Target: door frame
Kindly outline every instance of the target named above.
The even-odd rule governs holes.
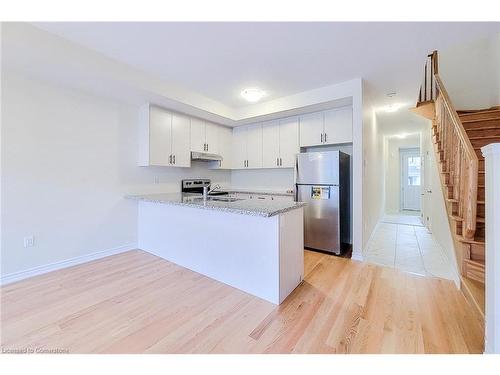
[[[400,171],[400,211],[407,211],[422,212],[422,195],[421,197],[422,189],[422,158],[421,151],[420,147],[411,147],[403,148],[399,147]],[[410,209],[404,207],[404,188],[406,179],[405,178],[405,168],[404,157],[409,154],[413,154],[413,155],[417,154],[420,158],[420,190],[418,196],[419,201],[420,199],[419,209]]]

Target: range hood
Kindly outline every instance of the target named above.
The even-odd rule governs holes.
[[[222,161],[223,159],[221,155],[209,153],[201,152],[191,152],[191,160],[210,161]]]

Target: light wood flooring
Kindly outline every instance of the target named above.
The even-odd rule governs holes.
[[[279,307],[147,253],[136,250],[36,277],[6,286],[1,289],[1,344],[4,349],[23,348],[67,349],[71,353],[422,353],[481,353],[483,343],[483,327],[464,298],[451,281],[415,276],[392,269],[309,251],[305,252],[305,280]]]

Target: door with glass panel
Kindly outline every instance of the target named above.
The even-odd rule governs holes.
[[[401,163],[401,206],[402,210],[410,210],[419,211],[421,207],[421,157],[419,148],[413,148],[409,149],[400,149]]]

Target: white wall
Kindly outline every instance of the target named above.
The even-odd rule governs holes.
[[[237,170],[231,171],[231,186],[234,188],[253,188],[259,190],[268,190],[285,191],[294,188],[295,179],[294,178],[294,168],[287,168],[285,169],[259,169]]]
[[[2,212],[1,266],[3,275],[107,249],[135,244],[137,239],[137,203],[123,199],[124,194],[137,193],[180,191],[180,179],[190,177],[207,177],[226,186],[230,184],[230,171],[210,171],[200,162],[189,168],[137,167],[137,108],[123,103],[2,72]],[[24,248],[23,237],[34,234],[35,247]],[[159,177],[160,184],[154,184],[155,175]]]
[[[466,44],[438,51],[439,65],[439,73],[448,92],[454,106],[457,110],[464,109],[476,109],[487,108],[500,104],[500,34],[495,35],[497,36],[482,39]]]
[[[375,113],[367,103],[364,103],[363,116],[363,182],[362,186],[363,190],[363,248],[365,248],[381,216],[384,205],[384,166],[383,157],[384,153],[383,138],[380,132]]]
[[[401,199],[401,173],[400,150],[402,148],[420,148],[420,134],[415,134],[402,139],[395,137],[386,138],[387,146],[387,152],[385,160],[385,212],[389,214],[394,214],[399,212],[401,207],[400,203]]]
[[[436,240],[443,250],[454,272],[454,281],[459,287],[459,270],[454,249],[454,245],[442,187],[440,179],[439,166],[437,161],[431,134],[431,121],[427,121],[427,125],[421,134],[421,153],[424,159],[424,181],[423,218],[424,222],[433,235]]]

